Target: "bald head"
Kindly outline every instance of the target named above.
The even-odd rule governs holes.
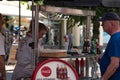
[[[109,34],[111,35],[115,33],[116,32],[120,31],[120,22],[115,20],[107,20],[102,22],[103,30]]]
[[[109,12],[105,14],[98,20],[102,22],[102,24],[104,31],[111,35],[115,33],[116,32],[120,31],[120,21],[119,23],[120,19],[120,18],[118,14],[114,12]]]

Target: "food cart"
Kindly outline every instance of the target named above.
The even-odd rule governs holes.
[[[36,54],[33,54],[33,64],[35,67],[35,61],[37,60],[38,65],[37,65],[33,74],[33,80],[45,80],[43,79],[48,80],[79,80],[81,75],[78,74],[74,67],[70,63],[66,61],[66,58],[70,58],[68,59],[74,58],[79,60],[78,58],[82,58],[80,60],[84,60],[82,59],[85,58],[85,77],[88,78],[89,78],[89,58],[94,56],[96,55],[87,54],[87,53],[83,55],[79,55],[73,56],[67,54],[67,51],[62,51],[61,53],[61,50],[55,50],[51,49],[51,52],[49,49],[47,52],[43,52],[43,53],[37,51],[38,47],[37,46],[38,40],[37,42],[38,31],[37,33],[38,27],[37,28],[38,24],[39,17],[38,16],[40,11],[42,11],[50,13],[60,13],[70,15],[85,16],[87,17],[86,30],[86,36],[89,40],[91,39],[90,35],[90,31],[91,17],[94,16],[95,16],[95,11],[87,10],[74,9],[70,8],[58,7],[47,6],[43,6],[35,5],[37,6],[32,6],[32,11],[36,14],[33,14],[33,16],[35,19],[35,28],[33,30],[34,35],[33,33],[33,38],[35,43],[33,53],[37,53],[37,59],[35,58]],[[58,65],[62,65],[61,66],[62,69],[64,65],[65,70],[67,67],[67,72],[65,71],[64,75],[62,77],[58,76],[61,74],[58,71],[56,71],[58,67]],[[48,59],[44,61],[39,63],[39,58],[46,58]],[[58,56],[55,56],[53,55],[56,54],[64,54],[61,56],[62,55]],[[52,55],[54,56],[47,56],[46,56],[47,54]],[[64,29],[62,33],[66,33],[65,32]],[[81,64],[84,64],[82,61]],[[64,34],[62,34],[63,37]],[[43,55],[45,56],[40,56]],[[59,75],[57,74],[59,73]],[[67,75],[65,74],[67,73]]]

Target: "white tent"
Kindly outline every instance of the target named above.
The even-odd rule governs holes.
[[[4,15],[17,16],[19,16],[19,5],[19,1],[0,1],[0,13],[2,13]],[[23,17],[31,17],[32,15],[32,11],[28,10],[26,10],[23,6],[22,4],[20,9],[21,11],[20,10],[21,14],[20,15]],[[39,13],[40,18],[41,17],[45,17],[43,14]]]
[[[4,14],[2,15],[14,16],[14,19],[11,20],[6,23],[9,23],[14,22],[15,25],[19,25],[19,1],[0,1],[0,13]],[[25,6],[23,5],[22,4],[20,9],[21,11],[20,10],[21,14],[20,12],[21,18],[21,24],[27,26],[29,26],[29,23],[31,19],[32,15],[32,11],[30,10],[26,10]],[[42,15],[44,14],[39,13],[39,17],[43,17],[46,18],[46,16]]]

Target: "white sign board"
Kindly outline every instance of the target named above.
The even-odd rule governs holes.
[[[57,59],[49,59],[47,60],[46,60],[39,64],[36,68],[33,74],[33,80],[78,80],[78,75],[76,71],[73,66],[69,63],[63,60]]]

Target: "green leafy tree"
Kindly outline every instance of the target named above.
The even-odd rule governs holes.
[[[96,20],[105,13],[108,12],[113,11],[119,14],[120,14],[120,9],[119,8],[115,8],[109,7],[111,8],[100,6],[97,7],[70,7],[68,8],[73,8],[85,10],[94,10],[96,13],[96,15],[92,17],[92,21],[93,27],[92,25],[93,29],[93,34],[92,41],[94,39],[98,39],[99,41],[99,29],[100,23]],[[79,24],[85,25],[86,23],[86,17],[82,16],[80,16],[68,15],[69,17],[67,21],[68,25],[67,23],[67,30],[68,30],[73,27],[74,27],[75,24],[79,22],[81,23]],[[39,5],[43,5],[44,3],[43,4],[44,0],[38,0],[34,2],[36,3],[34,4]],[[26,4],[26,2],[24,1],[21,3]],[[61,17],[67,16],[63,14],[62,15]],[[29,5],[27,2],[28,6],[27,9],[29,9]],[[59,14],[54,15],[57,16],[61,14]],[[62,7],[64,7],[63,5]],[[53,5],[54,7],[54,4]]]

